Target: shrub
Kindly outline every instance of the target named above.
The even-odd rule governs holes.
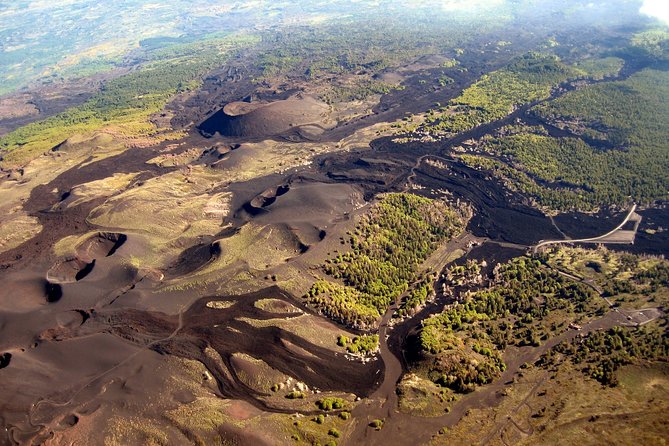
[[[345,402],[343,399],[335,397],[327,397],[329,398],[324,398],[317,401],[316,404],[321,410],[329,411],[335,409],[335,410],[343,408]]]
[[[376,419],[369,423],[369,426],[378,430],[380,430],[383,426],[384,422],[380,419]]]

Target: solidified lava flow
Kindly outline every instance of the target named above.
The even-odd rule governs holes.
[[[255,302],[261,299],[277,299],[295,306],[295,300],[279,289],[275,287],[246,295],[209,297],[198,300],[182,316],[182,325],[179,329],[175,319],[162,314],[132,310],[97,314],[96,318],[104,324],[111,326],[113,333],[123,338],[139,341],[156,351],[202,362],[216,378],[222,395],[229,398],[239,398],[270,409],[257,398],[259,394],[240,381],[230,363],[233,353],[243,353],[262,360],[275,369],[321,390],[343,391],[366,397],[374,388],[376,363],[365,364],[345,360],[339,355],[287,330],[274,326],[254,326],[253,321],[263,321],[280,318],[297,318],[303,313],[272,313],[256,307]],[[223,312],[206,304],[218,300],[235,302]],[[218,363],[204,351],[210,346],[220,355],[223,363]],[[287,347],[286,342],[306,351],[305,355],[299,355]]]

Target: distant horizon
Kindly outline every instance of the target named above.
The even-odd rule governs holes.
[[[507,20],[519,11],[525,14],[542,14],[545,6],[555,11],[562,7],[567,14],[578,13],[584,21],[595,20],[599,14],[611,15],[607,8],[626,11],[617,20],[628,20],[634,17],[633,11],[638,7],[638,18],[657,20],[658,26],[669,25],[669,3],[664,0],[615,0],[590,2],[573,0],[562,3],[555,0],[544,0],[537,2],[501,0],[370,0],[325,2],[320,0],[300,0],[292,2],[259,2],[248,0],[221,2],[210,0],[185,1],[131,0],[120,4],[95,2],[91,0],[72,0],[61,2],[47,2],[35,0],[24,0],[0,5],[0,96],[38,81],[56,80],[86,73],[101,73],[125,64],[127,56],[145,39],[191,37],[214,32],[230,32],[303,24],[308,26],[331,23],[365,14],[372,19],[384,16],[400,18],[421,14],[436,20],[454,19],[464,21]],[[588,17],[589,9],[593,11],[592,17]]]

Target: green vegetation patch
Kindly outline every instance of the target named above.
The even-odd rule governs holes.
[[[350,235],[351,251],[326,262],[323,270],[335,280],[341,280],[343,284],[322,280],[315,283],[306,295],[307,301],[328,316],[347,325],[363,327],[375,324],[382,313],[415,281],[417,268],[441,242],[458,234],[463,228],[463,217],[443,202],[429,199],[406,193],[387,194],[364,216]]]
[[[384,420],[380,419],[374,419],[369,423],[369,427],[371,427],[377,430],[381,430],[382,429],[384,424]]]
[[[591,333],[584,339],[577,339],[566,343],[562,343],[555,347],[553,351],[569,356],[573,364],[580,368],[583,373],[605,385],[618,386],[618,378],[615,372],[622,366],[634,363],[640,360],[651,361],[669,361],[669,330],[667,330],[667,321],[664,321],[665,328],[651,327],[632,328],[624,327],[614,327],[605,331],[596,331]],[[553,357],[552,353],[542,358],[547,364]]]
[[[325,280],[318,280],[311,288],[306,295],[308,303],[317,307],[325,314],[333,319],[340,321],[353,326],[364,326],[373,325],[381,316],[379,309],[369,303],[370,298],[364,295],[354,288]]]
[[[208,437],[213,436],[220,440],[220,436],[217,431],[219,427],[231,422],[231,418],[225,413],[225,409],[229,407],[231,401],[212,397],[205,397],[196,399],[190,403],[180,405],[176,408],[165,413],[165,417],[176,425],[181,430],[185,432],[189,432],[192,437],[201,444],[205,444]]]
[[[8,251],[17,247],[29,240],[41,232],[42,228],[38,218],[26,214],[20,211],[18,212],[10,212],[7,218],[3,220],[0,226],[0,253]]]
[[[320,409],[326,411],[336,410],[343,409],[346,405],[346,401],[340,398],[334,397],[329,397],[321,399],[316,402],[316,406]]]
[[[432,417],[441,416],[450,411],[450,405],[456,400],[457,396],[452,390],[441,386],[428,379],[424,378],[412,373],[407,373],[398,384],[397,391],[399,398],[399,407],[400,411],[416,416],[427,417]]]
[[[514,60],[506,67],[483,76],[475,83],[468,88],[458,97],[450,101],[448,106],[428,112],[424,123],[415,128],[407,127],[406,131],[438,138],[468,130],[482,124],[503,118],[519,106],[549,97],[553,87],[571,78],[582,76],[583,72],[563,64],[556,56],[532,52]]]
[[[581,141],[566,139],[551,142],[545,138],[538,143],[530,140],[500,141],[496,143],[540,178],[550,181],[560,179],[580,186],[592,192],[582,194],[585,200],[593,204],[622,204],[630,197],[637,202],[648,202],[669,197],[669,178],[666,174],[669,169],[669,152],[667,144],[669,136],[669,76],[666,71],[644,70],[623,81],[602,83],[571,92],[554,101],[538,106],[535,110],[539,116],[560,127],[593,140],[602,140],[617,149],[611,150],[597,150]],[[551,171],[542,171],[537,157],[542,157],[544,163],[550,166]]]
[[[501,374],[505,367],[502,357],[508,346],[539,346],[568,328],[579,329],[578,323],[606,314],[608,303],[585,283],[566,278],[561,272],[586,279],[594,286],[601,286],[603,293],[630,321],[643,314],[631,309],[647,308],[647,314],[659,314],[655,307],[665,307],[669,299],[669,262],[663,259],[642,257],[600,249],[560,248],[534,259],[519,257],[497,267],[489,283],[484,287],[462,293],[458,301],[445,309],[442,313],[424,321],[420,334],[422,360],[415,366],[415,375],[458,393],[473,391],[476,387],[490,382]],[[560,344],[544,355],[537,364],[547,367],[561,362],[559,353],[568,357],[575,366],[585,374],[607,385],[616,385],[616,371],[620,366],[645,361],[666,361],[669,356],[668,320],[664,317],[643,321],[639,327],[615,327]],[[440,395],[434,392],[417,392],[426,385],[410,385],[405,390],[407,407],[421,408],[426,398]],[[447,274],[452,284],[470,285],[462,280],[468,267],[463,272],[453,267]]]
[[[458,155],[464,163],[475,168],[489,171],[510,189],[526,196],[531,202],[548,211],[592,211],[604,205],[625,206],[631,201],[646,204],[669,198],[669,152],[667,146],[669,132],[669,77],[665,71],[643,70],[624,81],[604,82],[571,92],[556,100],[536,107],[533,112],[551,124],[572,132],[574,137],[554,138],[535,127],[507,127],[496,136],[483,139],[479,149],[495,158],[468,154]]]
[[[153,420],[139,417],[123,417],[116,415],[110,419],[108,424],[104,433],[104,444],[111,446],[120,446],[130,444],[136,444],[155,445],[160,446],[169,444],[169,440],[168,436],[161,425]]]
[[[413,284],[406,297],[402,301],[398,310],[398,316],[402,317],[413,313],[427,302],[430,297],[434,296],[434,288],[433,286],[436,279],[436,274],[432,273],[427,273],[419,277],[417,282]]]
[[[433,382],[458,392],[469,392],[499,376],[506,367],[502,359],[502,353],[508,345],[527,346],[538,346],[553,333],[563,327],[565,321],[580,315],[602,314],[605,306],[602,300],[589,288],[583,284],[570,281],[542,265],[540,261],[524,257],[520,257],[498,267],[489,287],[473,292],[467,292],[461,302],[454,304],[438,315],[424,321],[420,334],[422,353],[425,359],[420,368]]]
[[[202,235],[214,235],[221,231],[222,219],[227,215],[230,197],[229,193],[211,193],[212,188],[218,179],[215,171],[204,168],[194,168],[187,174],[180,172],[172,172],[159,177],[152,178],[109,199],[91,211],[86,221],[101,228],[124,231],[133,233],[147,245],[147,249],[137,253],[140,266],[162,267],[166,261],[181,252],[184,241],[193,240]]]
[[[604,57],[606,58],[592,59],[587,59],[574,64],[577,68],[587,73],[590,78],[594,80],[601,80],[610,77],[615,76],[619,74],[624,65],[624,60],[617,57]]]
[[[340,85],[333,86],[320,96],[323,101],[329,104],[341,102],[360,101],[377,94],[386,94],[394,90],[404,88],[372,79],[362,78],[350,84]]]
[[[256,82],[271,81],[278,77],[296,73],[306,73],[307,78],[313,82],[324,79],[331,83],[333,75],[361,74],[370,75],[377,74],[390,67],[404,66],[421,56],[434,54],[449,50],[456,42],[460,42],[467,38],[466,34],[455,26],[447,27],[428,26],[407,26],[406,21],[357,19],[353,18],[341,24],[322,24],[318,27],[306,29],[295,27],[284,33],[273,31],[266,32],[262,40],[272,43],[271,48],[260,54],[258,62],[260,74]]]
[[[602,247],[597,249],[571,248],[562,247],[549,255],[547,263],[555,268],[577,277],[588,278],[601,287],[603,296],[608,298],[616,305],[624,309],[634,309],[651,306],[665,307],[669,305],[669,261],[660,258],[650,257],[640,257],[628,253],[612,251]]]
[[[493,176],[502,182],[509,190],[523,194],[529,199],[531,203],[549,212],[558,209],[569,209],[573,208],[588,209],[592,207],[581,193],[565,188],[554,188],[538,183],[528,174],[502,161],[490,157],[468,154],[456,155],[464,164],[475,169],[488,171]]]
[[[350,339],[346,336],[342,335],[338,337],[337,344],[342,347],[346,348],[349,353],[356,354],[373,354],[379,349],[379,337],[376,335],[368,335],[356,336]]]
[[[629,54],[651,61],[665,61],[669,60],[669,32],[665,29],[658,28],[644,31],[636,34],[632,37],[630,46],[627,50]]]

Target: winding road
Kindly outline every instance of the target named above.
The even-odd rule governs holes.
[[[641,219],[635,212],[637,208],[637,204],[633,204],[625,218],[620,224],[610,231],[598,237],[578,239],[552,240],[540,241],[533,249],[534,254],[540,250],[540,249],[553,244],[591,243],[606,243],[629,244],[633,244],[636,230]],[[622,229],[633,217],[637,223],[633,231],[623,231],[626,233],[619,239],[611,238],[621,232],[623,232]]]

